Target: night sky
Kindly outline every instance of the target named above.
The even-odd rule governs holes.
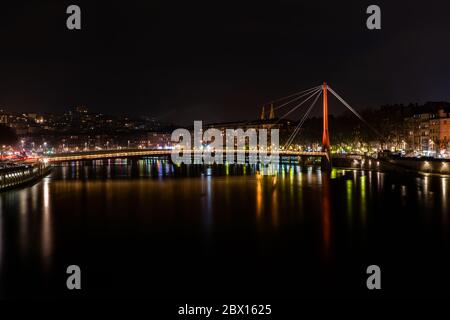
[[[63,112],[73,105],[84,104],[94,111],[116,114],[143,114],[178,123],[190,123],[194,120],[223,121],[256,118],[263,102],[318,85],[325,80],[355,108],[374,107],[384,104],[450,100],[450,4],[446,1],[370,1],[276,1],[268,2],[220,1],[152,1],[109,2],[71,1],[3,3],[0,7],[0,106],[9,111]],[[78,4],[82,11],[82,31],[71,31],[66,28],[66,7],[71,4]],[[382,30],[371,31],[366,28],[366,7],[377,3],[382,9]],[[329,101],[333,111],[342,111],[335,101]]]

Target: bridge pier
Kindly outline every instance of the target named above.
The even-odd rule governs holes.
[[[331,171],[332,167],[331,153],[328,149],[326,152],[326,155],[321,157],[321,170],[324,171]]]

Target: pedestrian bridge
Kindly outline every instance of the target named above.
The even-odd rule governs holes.
[[[347,102],[325,83],[322,85],[318,86],[278,99],[271,101],[272,111],[274,103],[282,103],[274,109],[290,106],[295,102],[296,103],[302,98],[307,97],[293,107],[280,118],[285,118],[308,101],[313,100],[311,104],[279,152],[280,157],[320,157],[323,169],[331,169],[331,151],[330,136],[328,128],[328,91],[332,93],[337,99],[363,122],[376,133],[382,136],[366,122]],[[323,96],[323,119],[322,152],[294,151],[289,149],[296,137],[301,131],[302,126],[321,95]],[[61,154],[51,155],[48,161],[53,162],[100,159],[151,156],[170,156],[173,150],[149,149],[121,149],[117,150],[103,150]],[[201,158],[203,150],[183,150],[183,152],[188,152],[196,159]],[[245,149],[232,151],[236,154],[244,153],[249,154],[259,153],[259,150],[246,150]],[[216,150],[215,153],[223,153],[230,152],[229,150]],[[263,112],[262,119],[265,117]],[[285,102],[288,98],[289,101]]]
[[[115,150],[104,150],[69,153],[64,153],[52,155],[47,158],[51,163],[57,162],[84,160],[94,160],[101,159],[122,158],[134,157],[153,156],[170,156],[173,151],[169,149],[119,149]],[[278,152],[280,157],[324,157],[328,158],[328,152],[316,152],[283,150]],[[246,150],[238,151],[240,150],[234,150],[235,154],[239,153],[252,154],[258,154],[258,151]],[[201,155],[203,151],[195,150],[185,150],[183,151],[194,155]],[[226,153],[226,150],[219,150],[218,152]]]

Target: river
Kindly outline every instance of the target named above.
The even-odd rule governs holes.
[[[450,270],[449,177],[412,175],[369,171],[333,169],[329,174],[313,166],[301,167],[293,163],[282,164],[276,176],[259,175],[253,166],[176,167],[166,160],[157,158],[143,158],[72,162],[56,166],[51,174],[34,185],[0,193],[0,294],[2,298],[41,297],[143,297],[181,299],[211,298],[262,299],[312,297],[362,297],[376,294],[366,288],[366,267],[372,264],[380,266],[382,274],[382,294],[389,297],[422,296],[449,296]],[[82,273],[82,290],[75,292],[66,289],[66,267],[73,264],[80,266]]]

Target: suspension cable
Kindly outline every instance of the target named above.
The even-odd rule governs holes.
[[[321,86],[317,86],[317,87],[312,88],[304,91],[298,94],[300,95],[280,105],[275,107],[274,110],[275,111],[287,105],[288,105],[293,102],[298,100],[303,97],[313,92],[319,88]]]
[[[321,95],[322,94],[322,90],[319,90],[314,100],[302,118],[297,125],[293,132],[290,136],[285,144],[284,149],[288,148],[292,143],[295,138],[295,137],[300,130],[302,126],[308,117],[310,113],[317,101]]]
[[[357,117],[367,126],[379,136],[383,139],[383,135],[369,124],[358,112],[354,109],[341,97],[332,89],[328,86],[328,90],[345,106]]]
[[[302,126],[306,120],[309,115],[309,114],[316,103],[319,97],[321,96],[322,92],[323,91],[319,91],[313,102],[307,110],[306,112],[296,127],[293,132],[288,139],[288,140],[285,145],[285,148],[288,148],[295,138],[295,137],[300,130]]]
[[[319,87],[321,86],[316,86],[311,88],[297,92],[294,93],[287,96],[282,97],[272,100],[268,101],[263,105],[280,102],[290,98],[295,97],[304,93],[305,93],[313,91]]]
[[[316,95],[316,94],[322,90],[323,89],[318,88],[308,97],[305,100],[298,104],[289,111],[282,116],[278,119],[277,123],[282,119],[283,119],[287,116],[293,112],[301,106],[306,102]]]

